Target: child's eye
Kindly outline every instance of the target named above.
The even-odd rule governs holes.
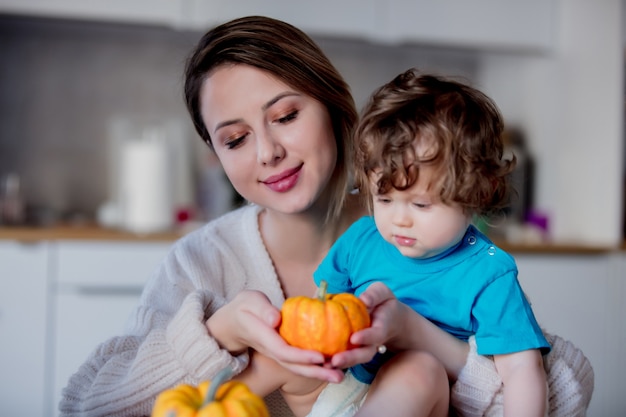
[[[376,201],[381,204],[386,204],[391,202],[391,199],[387,197],[380,196],[376,198]]]
[[[417,203],[413,203],[415,207],[422,209],[429,208],[431,204],[427,203],[421,203],[415,202]]]
[[[298,112],[297,110],[291,112],[286,115],[279,118],[277,120],[278,123],[283,124],[287,123],[297,118]]]

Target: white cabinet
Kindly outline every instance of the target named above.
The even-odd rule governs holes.
[[[382,37],[395,42],[409,42],[414,41],[439,45],[517,49],[546,50],[552,47],[556,19],[554,0],[472,0],[379,0],[386,5],[382,9],[387,16]]]
[[[54,348],[54,372],[53,391],[51,408],[56,410],[62,389],[66,386],[68,379],[79,367],[98,344],[111,337],[122,333],[127,319],[133,308],[137,306],[143,286],[166,255],[171,245],[167,242],[112,242],[60,241],[55,244],[54,256],[56,267],[56,285],[53,297],[56,312],[54,340],[52,344]]]
[[[138,303],[139,293],[134,291],[122,292],[112,291],[108,293],[102,291],[94,292],[87,290],[60,292],[56,297],[56,323],[54,342],[54,374],[52,403],[49,408],[54,411],[56,417],[62,390],[66,385],[71,375],[77,371],[79,367],[98,344],[113,336],[120,334],[123,330],[125,321],[132,310]]]
[[[310,34],[367,38],[376,35],[381,27],[378,20],[378,0],[321,0],[300,2],[291,0],[240,0],[235,2],[228,0],[186,0],[186,11],[183,21],[190,27],[204,31],[218,23],[239,17],[251,15],[264,15],[287,21]]]
[[[58,415],[58,404],[61,392],[70,377],[99,343],[123,331],[126,320],[138,301],[144,285],[169,251],[172,242],[78,241],[46,241],[26,243],[10,240],[0,240],[0,393],[0,414],[22,417],[53,417]]]
[[[50,17],[132,23],[174,25],[178,24],[182,9],[182,0],[0,0],[0,13],[6,13],[44,17]]]
[[[256,14],[266,15],[290,22],[310,34],[319,35],[344,36],[359,39],[367,39],[383,43],[423,43],[448,46],[481,48],[486,47],[523,49],[530,50],[546,50],[552,48],[554,25],[554,0],[477,0],[469,2],[465,0],[349,0],[344,1],[320,0],[313,2],[296,2],[288,0],[245,0],[234,2],[227,0],[186,0],[185,15],[182,20],[191,27],[204,30],[220,22],[237,17]]]
[[[108,288],[115,287],[142,287],[155,269],[165,257],[171,246],[171,242],[123,241],[96,241],[62,240],[55,243],[57,262],[57,275],[55,279],[61,289],[73,286],[93,287],[104,286]]]
[[[12,241],[0,241],[0,400],[2,415],[10,416],[41,417],[45,415],[46,350],[47,318],[49,310],[48,297],[48,276],[47,243],[20,243]]]
[[[626,256],[620,254],[552,255],[521,255],[516,255],[519,269],[519,279],[531,303],[539,322],[546,330],[570,340],[580,348],[589,359],[594,369],[595,377],[595,388],[588,414],[589,417],[611,417],[624,414],[626,410],[626,398],[623,394],[623,377],[626,373],[626,326],[623,319],[626,315],[626,308],[623,301],[626,297],[626,288],[625,275]]]
[[[249,15],[264,15],[274,17],[291,23],[312,35],[343,37],[370,40],[381,43],[413,42],[448,46],[480,48],[487,47],[545,50],[551,48],[553,40],[555,0],[475,0],[470,2],[463,0],[327,0],[305,1],[281,0],[93,0],[89,1],[73,0],[0,0],[0,12],[14,13],[28,15],[133,23],[162,24],[180,28],[204,31],[217,24],[234,18]]]

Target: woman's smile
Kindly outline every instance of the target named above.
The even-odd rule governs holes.
[[[286,192],[292,189],[297,183],[300,175],[302,164],[294,168],[286,170],[276,175],[271,176],[261,181],[264,184],[273,191],[280,192]]]

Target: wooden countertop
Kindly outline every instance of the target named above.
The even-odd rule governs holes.
[[[151,234],[136,234],[115,229],[104,228],[94,223],[59,225],[44,227],[0,226],[0,240],[15,240],[25,242],[32,242],[44,240],[91,240],[114,241],[166,241],[175,241],[195,227],[190,227],[183,229]],[[501,248],[507,252],[521,254],[581,254],[600,254],[618,251],[626,251],[626,243],[618,247],[584,245],[572,243],[517,244],[504,241],[495,240],[494,242]]]
[[[606,246],[598,246],[568,243],[552,243],[530,244],[523,244],[511,243],[503,241],[494,241],[495,244],[503,250],[513,254],[558,254],[581,255],[603,254],[623,250],[623,248]]]
[[[18,226],[0,227],[0,240],[15,240],[28,242],[46,240],[95,240],[118,241],[174,241],[184,235],[183,231],[172,230],[172,231],[148,234],[137,234],[120,230],[101,227],[96,224],[80,224],[76,225],[58,225],[47,227],[26,227]]]

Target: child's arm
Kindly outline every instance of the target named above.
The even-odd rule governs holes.
[[[495,365],[503,381],[504,387],[504,416],[508,417],[521,416],[528,417],[532,416],[543,417],[546,411],[547,388],[546,379],[541,352],[537,349],[533,349],[514,353],[494,356]]]

